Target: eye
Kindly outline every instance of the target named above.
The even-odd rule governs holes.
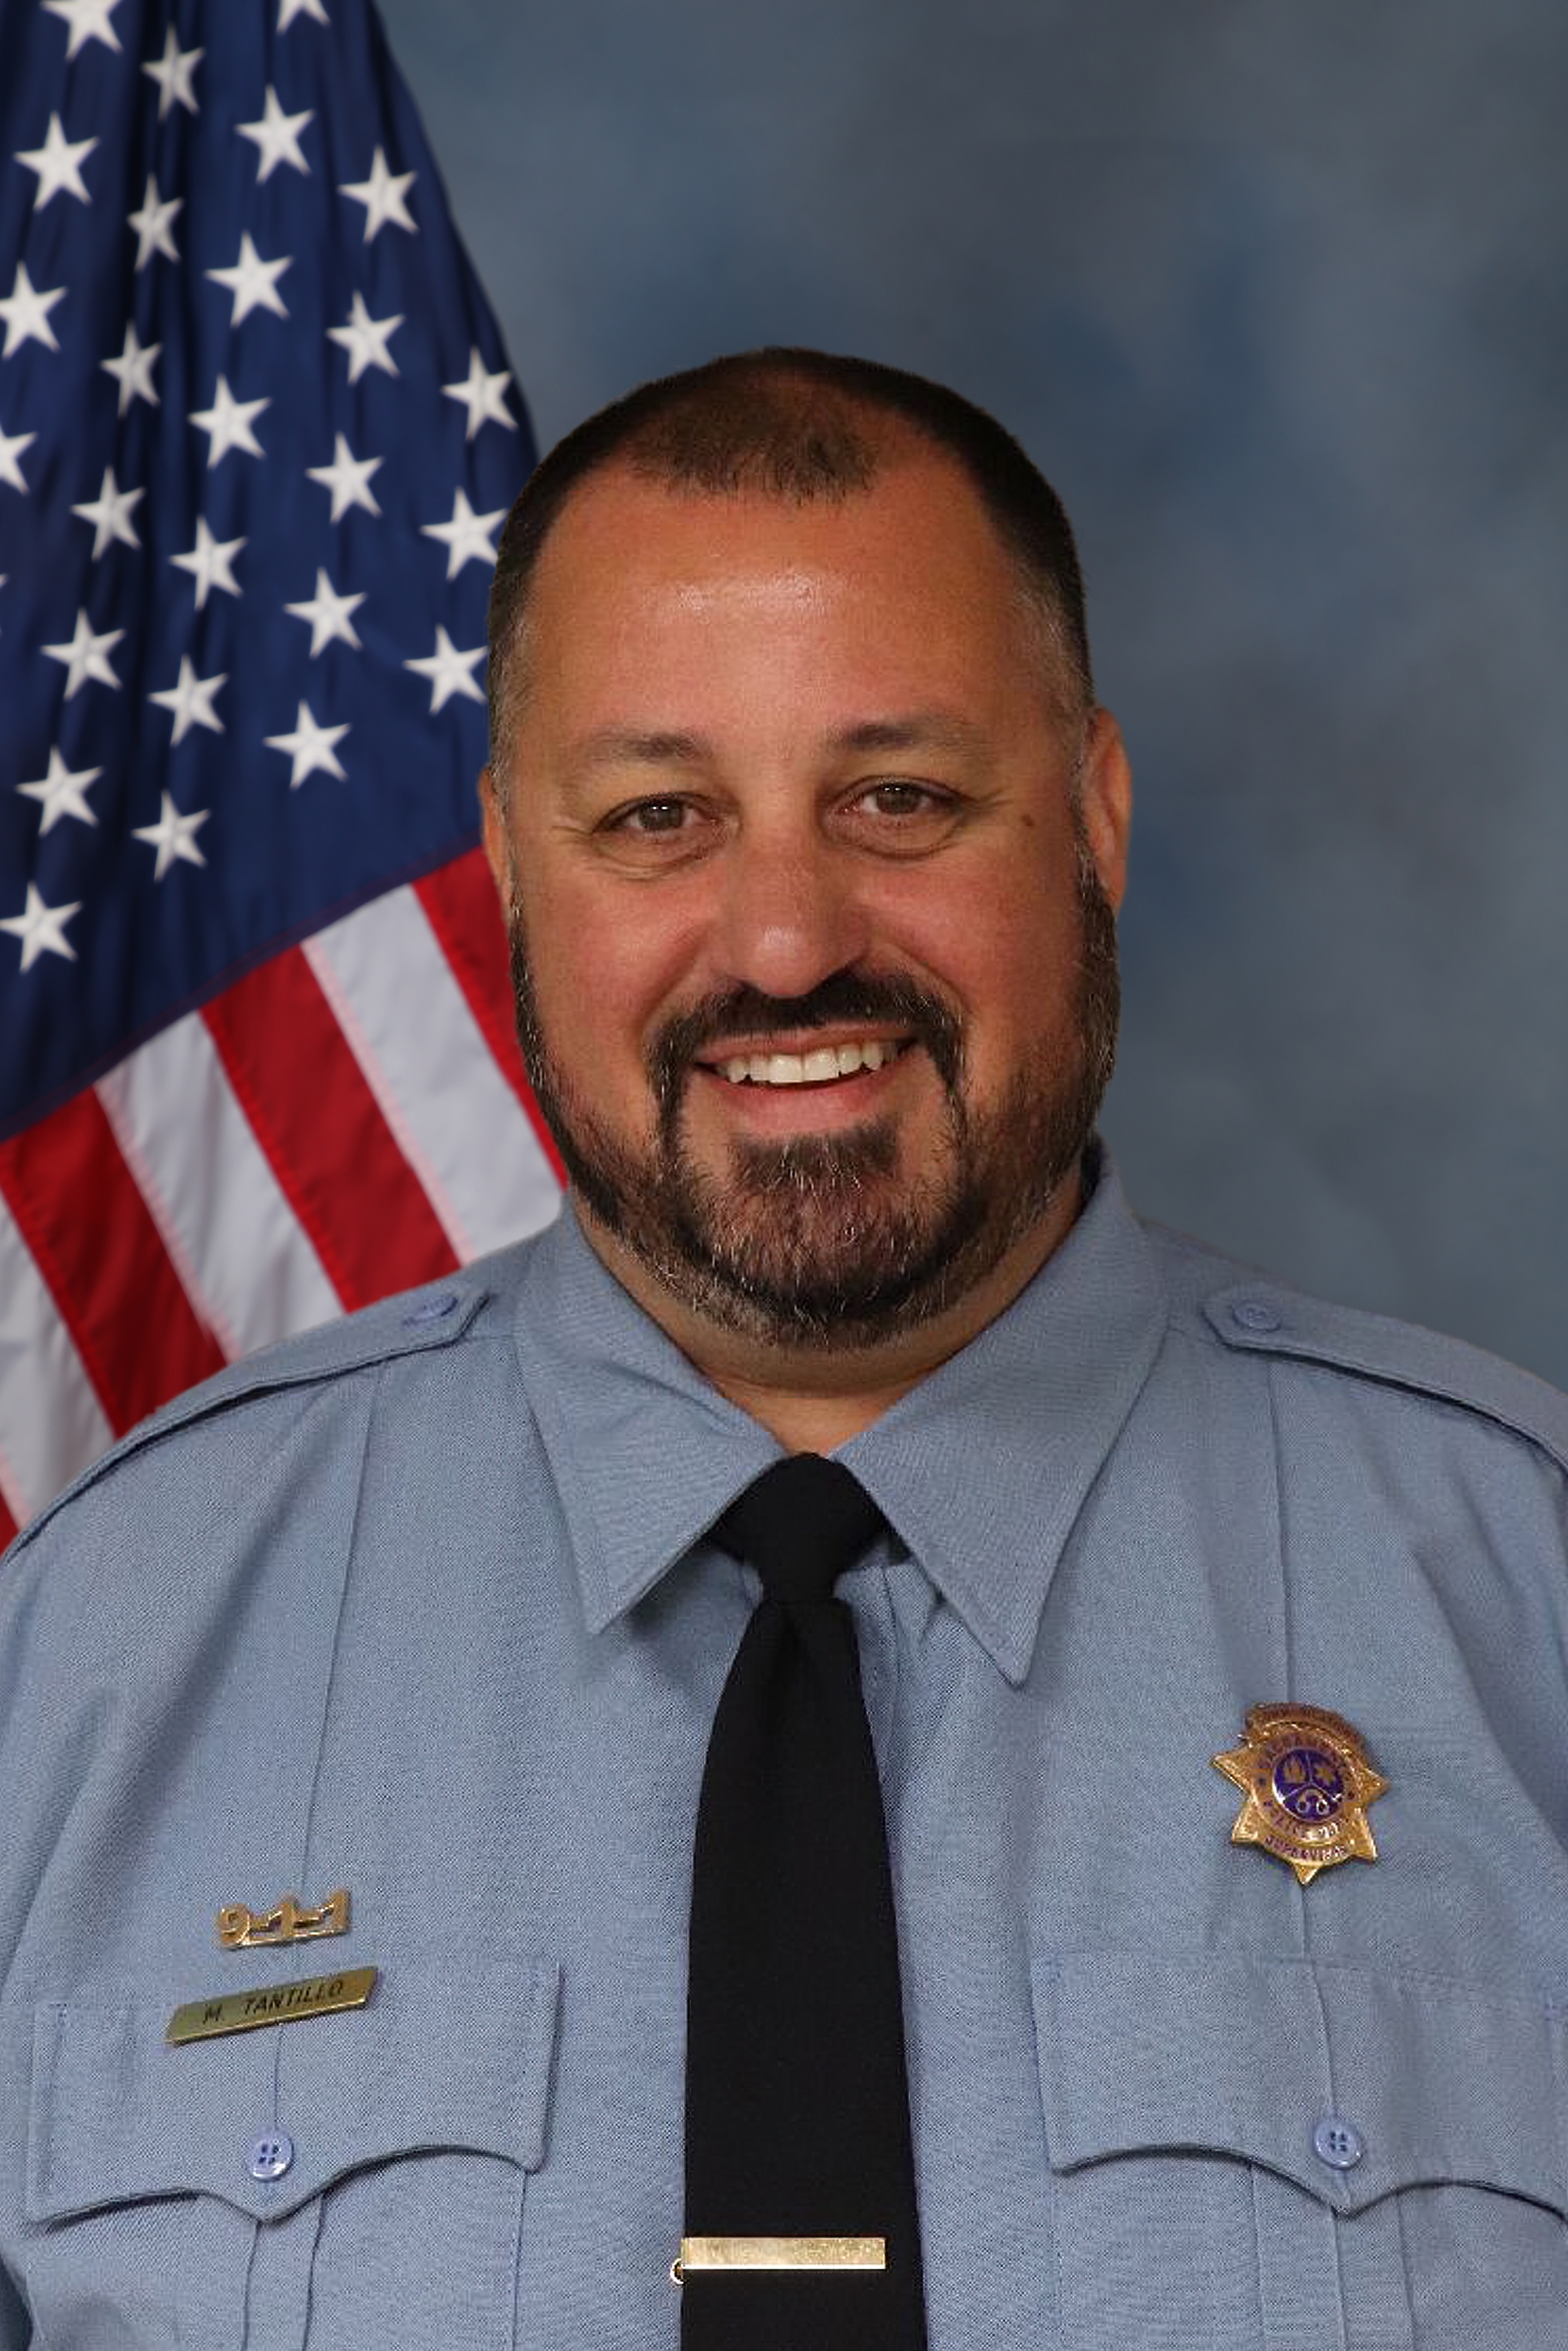
[[[858,786],[842,807],[842,820],[851,835],[873,853],[893,856],[921,856],[939,847],[948,839],[961,820],[963,806],[960,795],[943,786],[903,777],[888,777]]]
[[[718,836],[715,813],[706,803],[688,795],[669,793],[637,799],[607,810],[593,828],[600,852],[613,863],[632,871],[658,872],[682,866],[711,847]]]
[[[675,833],[681,831],[691,812],[687,803],[678,798],[640,801],[619,811],[608,820],[607,829],[645,837]]]
[[[860,805],[869,807],[875,815],[898,819],[916,817],[946,809],[949,796],[938,793],[930,787],[904,779],[888,779],[876,784],[862,794]]]

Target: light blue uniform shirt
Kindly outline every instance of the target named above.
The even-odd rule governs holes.
[[[1563,2351],[1568,2345],[1568,1740],[1567,1405],[1535,1383],[1449,1342],[1307,1300],[1134,1221],[1107,1172],[1072,1234],[1025,1294],[976,1342],[843,1450],[894,1531],[847,1580],[886,1796],[899,1920],[933,2351]],[[777,1448],[707,1385],[601,1269],[568,1217],[538,1242],[229,1372],[124,1446],[23,1537],[5,1567],[0,1610],[0,2346],[220,2351],[673,2351],[678,2330],[685,1949],[692,1828],[708,1724],[754,1591],[703,1533]],[[1229,1840],[1239,1795],[1210,1765],[1256,1703],[1291,1698],[1348,1717],[1391,1786],[1368,1814],[1379,1852],[1301,1886],[1279,1860]],[[369,2006],[174,2048],[164,2028],[177,2004],[359,1966],[382,1970]],[[219,1949],[217,1911],[351,1891],[350,1935],[274,1951]]]

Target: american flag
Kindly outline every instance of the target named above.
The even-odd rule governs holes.
[[[500,925],[478,850],[475,779],[484,756],[483,616],[497,528],[534,458],[525,411],[370,0],[0,0],[0,1537],[9,1533],[128,1425],[233,1356],[453,1266],[549,1220],[559,1180],[512,1043]]]

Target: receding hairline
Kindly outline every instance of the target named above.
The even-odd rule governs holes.
[[[514,507],[503,533],[490,606],[490,698],[493,774],[502,792],[524,678],[524,632],[534,573],[559,523],[591,483],[620,475],[675,496],[730,502],[761,497],[788,506],[840,505],[870,494],[891,469],[934,460],[957,475],[983,512],[1019,583],[1021,602],[1041,629],[1043,677],[1051,699],[1069,719],[1086,716],[1093,702],[1080,572],[1071,526],[1056,495],[1014,438],[987,413],[942,385],[868,361],[781,348],[737,355],[639,388],[574,429],[540,464]]]

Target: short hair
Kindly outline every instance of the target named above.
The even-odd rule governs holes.
[[[499,770],[509,747],[519,643],[532,577],[549,532],[578,486],[615,463],[667,489],[717,497],[760,494],[795,504],[846,498],[869,488],[891,453],[867,423],[890,417],[959,465],[1019,569],[1025,595],[1045,622],[1055,695],[1074,716],[1090,709],[1093,697],[1082,574],[1071,525],[1059,497],[1014,437],[988,413],[946,386],[879,362],[803,349],[772,347],[730,356],[644,384],[591,416],[565,436],[538,465],[510,511],[501,537],[489,603],[488,689],[492,758]]]

